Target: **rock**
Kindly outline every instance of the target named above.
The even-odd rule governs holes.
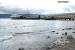
[[[57,45],[55,44],[53,44],[49,46],[46,48],[48,50],[53,48]]]
[[[75,33],[75,32],[71,32],[74,33]]]
[[[51,37],[49,36],[47,36],[47,39]]]
[[[63,28],[62,30],[64,30]]]
[[[17,50],[24,50],[24,48],[20,48]]]
[[[62,35],[64,35],[63,33]]]
[[[73,28],[69,28],[67,29],[71,29]]]
[[[66,28],[66,30],[71,30],[73,28]]]
[[[61,39],[63,38],[65,37],[61,37]]]
[[[54,32],[56,31],[51,31]]]
[[[55,33],[58,34],[60,33]]]
[[[66,37],[68,38],[66,39],[70,40],[75,39],[71,36],[73,35],[70,35]]]
[[[49,50],[51,49],[51,47],[47,47],[44,49]]]
[[[67,32],[65,32],[65,36],[67,36]]]

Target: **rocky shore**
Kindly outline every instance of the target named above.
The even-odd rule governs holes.
[[[74,39],[68,43],[65,44],[61,46],[57,46],[54,48],[52,49],[57,50],[75,50],[75,39]]]
[[[30,50],[74,50],[75,46],[74,48],[75,44],[75,41],[74,36],[73,36],[75,32],[74,33],[75,30],[73,30],[68,28],[66,29],[62,30],[64,29],[62,29],[58,31],[56,30],[50,31],[52,32],[47,31],[45,32],[41,32],[36,34],[32,32],[28,32],[24,33],[26,32],[22,33],[17,33],[12,35],[12,38],[11,36],[7,39],[3,40],[4,42],[4,44],[3,49],[6,50],[11,50],[9,49],[14,50],[26,50],[24,49],[28,50],[32,49]],[[27,33],[28,33],[28,34],[27,35]],[[56,37],[55,38],[55,36],[56,36]]]
[[[54,46],[51,47],[54,47],[49,50],[75,50],[75,38],[72,37],[72,35],[70,35],[66,37],[66,40],[62,40],[61,43],[58,41],[57,42]],[[65,41],[65,42],[64,43],[64,41]],[[62,42],[63,42],[63,43],[62,44]]]

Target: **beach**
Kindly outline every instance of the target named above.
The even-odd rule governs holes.
[[[67,46],[71,46],[69,45],[74,44],[75,39],[74,41],[75,35],[75,21],[68,21],[54,20],[19,20],[5,19],[0,19],[0,50],[18,50],[19,48],[23,48],[25,50],[64,50],[62,49],[66,50],[68,49],[63,49]],[[66,37],[71,36],[74,38],[71,40]],[[71,48],[73,47],[69,47],[67,48]],[[66,34],[67,32],[67,36]],[[72,41],[74,42],[71,42]],[[62,46],[64,47],[61,47]]]

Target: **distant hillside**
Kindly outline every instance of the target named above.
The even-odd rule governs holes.
[[[0,18],[9,18],[11,15],[12,14],[0,14]]]

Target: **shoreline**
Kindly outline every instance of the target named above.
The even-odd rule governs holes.
[[[65,34],[61,36],[59,36],[56,40],[54,40],[55,41],[50,43],[49,41],[49,45],[43,49],[51,50],[54,49],[54,50],[62,50],[66,48],[64,46],[66,46],[66,45],[71,45],[69,43],[71,43],[70,40],[67,39],[67,38],[69,35],[66,36]],[[10,41],[13,41],[13,40],[19,40],[17,42],[15,41],[16,43],[18,42],[20,44],[23,42],[23,44],[25,44],[25,42],[23,42],[23,41],[26,41],[26,39],[24,39],[25,38],[27,37],[27,38],[30,38],[29,40],[32,39],[32,37],[37,37],[34,39],[39,38],[41,41],[42,39],[40,39],[38,36],[41,36],[41,35],[47,35],[46,37],[49,39],[51,38],[51,36],[50,37],[47,37],[47,36],[49,36],[49,32],[48,35],[43,33],[42,34],[22,34],[21,33],[19,34],[17,33],[18,35],[15,36],[12,36],[12,37],[8,37],[8,39],[4,39],[7,40],[6,42],[3,43],[10,42],[10,43],[7,43],[9,47],[8,48],[10,48],[11,46],[10,47],[11,43],[13,43],[15,45],[14,42],[10,42]],[[36,49],[36,47],[31,47],[29,46],[30,48],[33,48],[31,50],[35,50]],[[58,31],[59,33],[63,33],[63,32]],[[67,32],[70,33],[69,29]],[[75,39],[72,39],[72,41],[74,40],[75,41]],[[12,46],[13,48],[12,49],[14,48],[14,46]],[[57,31],[55,31],[55,34]],[[25,45],[21,47],[24,47]],[[71,36],[73,35],[70,34]],[[58,36],[59,34],[57,34]],[[23,38],[24,40],[22,40]],[[37,42],[39,42],[38,40]],[[37,44],[36,42],[35,44]],[[40,45],[42,44],[40,43]],[[28,45],[30,45],[29,43]],[[54,32],[54,31],[51,31]],[[22,42],[19,41],[22,41]],[[40,50],[41,48],[39,49]],[[27,36],[25,37],[25,36]],[[44,38],[42,37],[42,38]],[[63,37],[61,38],[61,37]],[[20,38],[18,39],[18,38]],[[51,43],[53,43],[51,44]],[[68,31],[69,31],[69,32]],[[47,32],[46,32],[47,33]],[[31,38],[30,38],[31,37]],[[11,38],[11,39],[10,39]],[[21,39],[20,39],[21,38]],[[10,40],[9,39],[10,39]],[[28,40],[28,39],[27,39]],[[34,41],[33,41],[34,42]],[[31,42],[30,42],[31,43]],[[34,44],[34,43],[33,44]],[[33,45],[32,45],[33,46]],[[40,47],[41,47],[41,46]],[[43,47],[43,46],[42,46]]]

